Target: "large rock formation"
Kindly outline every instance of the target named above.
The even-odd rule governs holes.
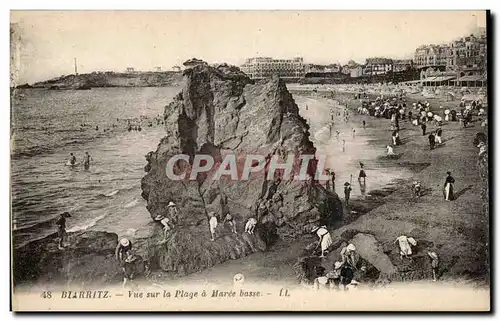
[[[178,154],[189,154],[192,162],[195,154],[209,154],[218,160],[227,154],[233,154],[239,158],[249,154],[264,155],[268,161],[275,154],[284,163],[288,155],[313,155],[316,150],[309,138],[308,125],[299,114],[299,110],[283,81],[275,78],[255,83],[237,68],[223,64],[216,67],[201,64],[184,71],[184,88],[165,109],[166,136],[161,141],[156,151],[147,155],[148,164],[145,169],[147,173],[142,182],[143,196],[148,202],[147,206],[152,218],[160,214],[167,215],[167,204],[173,200],[180,210],[179,224],[169,235],[166,242],[158,242],[159,236],[149,242],[151,266],[177,274],[194,272],[224,261],[241,257],[255,251],[265,250],[275,237],[292,237],[309,232],[313,225],[330,223],[342,215],[342,206],[337,196],[314,182],[308,183],[282,179],[272,182],[265,179],[265,172],[251,176],[248,181],[231,181],[223,177],[219,181],[213,180],[211,175],[198,174],[195,181],[171,181],[166,174],[166,165],[171,156]],[[227,211],[236,219],[238,233],[234,234],[226,227],[222,227],[216,240],[211,243],[207,214],[211,211],[217,212],[220,226]],[[251,216],[258,220],[255,235],[243,233],[244,225]],[[311,162],[308,170],[311,174],[315,172],[317,162]],[[178,162],[177,171],[186,169]],[[227,198],[227,202],[220,202]]]

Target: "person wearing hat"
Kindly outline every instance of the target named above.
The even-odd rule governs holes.
[[[71,216],[69,212],[65,212],[61,214],[60,215],[55,224],[58,226],[58,235],[59,241],[58,246],[59,250],[64,248],[64,239],[67,238],[66,225],[66,218],[70,218]]]
[[[218,224],[217,217],[216,217],[214,212],[209,212],[209,225],[211,236],[211,241],[214,241],[216,237],[216,229]]]
[[[332,244],[333,242],[331,238],[331,236],[326,227],[327,226],[322,226],[320,227],[314,227],[312,231],[312,233],[316,233],[317,234],[319,238],[317,247],[321,247],[321,253],[320,257],[323,258],[325,253]]]
[[[346,246],[342,248],[341,252],[342,262],[341,262],[343,266],[347,266],[346,265],[356,268],[357,262],[358,261],[356,255],[356,249],[355,245],[351,243]]]
[[[173,224],[177,224],[178,222],[178,211],[176,205],[173,201],[170,201],[168,205],[167,206],[167,211],[168,215],[167,215],[170,220],[171,223]]]
[[[453,185],[455,183],[455,179],[451,176],[451,172],[448,171],[447,173],[447,177],[446,177],[444,186],[443,191],[444,198],[446,201],[450,201],[454,200]]]
[[[116,258],[120,263],[122,265],[127,257],[128,257],[132,248],[132,242],[126,238],[121,238],[118,243],[115,249],[115,256]]]
[[[352,190],[351,186],[350,188],[350,183],[346,182],[344,183],[344,187],[345,203],[347,207],[349,204],[350,194]]]

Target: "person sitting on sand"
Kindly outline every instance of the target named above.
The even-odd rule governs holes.
[[[60,216],[56,222],[56,224],[58,227],[58,236],[59,240],[58,247],[61,251],[64,247],[64,240],[67,236],[66,227],[66,218],[70,218],[72,216],[67,212],[63,212]]]
[[[319,238],[318,243],[316,248],[319,247],[321,248],[321,253],[320,258],[323,258],[325,253],[332,244],[333,243],[330,234],[326,228],[326,226],[323,226],[319,227],[314,227],[311,232],[317,234]]]
[[[217,218],[214,212],[210,212],[209,215],[209,225],[211,236],[211,241],[215,241],[216,235],[216,231],[218,223]]]
[[[118,243],[115,249],[115,257],[119,262],[122,266],[127,257],[128,257],[132,248],[132,242],[126,238],[122,238]]]
[[[344,187],[345,203],[347,207],[349,204],[350,194],[352,190],[351,186],[350,188],[350,183],[346,182],[344,183]]]
[[[257,223],[257,220],[254,218],[252,217],[248,219],[246,224],[245,227],[245,232],[251,235],[255,234],[254,233],[254,230]]]

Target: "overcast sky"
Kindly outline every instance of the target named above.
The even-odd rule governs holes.
[[[289,58],[302,55],[307,63],[346,63],[350,58],[362,64],[367,57],[382,56],[397,58],[411,58],[416,47],[420,45],[446,43],[458,37],[467,35],[476,24],[483,28],[486,24],[485,12],[445,11],[278,11],[221,11],[217,12],[187,11],[38,11],[22,12],[11,12],[11,23],[17,23],[17,29],[21,36],[18,83],[33,82],[73,73],[73,59],[77,57],[79,73],[85,73],[100,70],[122,71],[127,67],[133,67],[139,70],[152,70],[154,66],[160,66],[166,71],[192,57],[200,58],[209,62],[225,62],[238,65],[242,64],[245,58],[255,56],[269,56],[277,58]]]

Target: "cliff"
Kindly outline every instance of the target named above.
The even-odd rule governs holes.
[[[223,64],[216,67],[200,65],[184,71],[184,88],[164,110],[166,135],[159,144],[157,150],[147,155],[146,174],[142,181],[143,196],[147,201],[147,206],[152,218],[160,214],[167,215],[167,205],[171,200],[177,204],[179,211],[179,223],[170,233],[165,242],[158,242],[162,235],[159,228],[156,240],[150,240],[148,254],[152,267],[179,275],[198,271],[230,259],[235,259],[256,251],[264,251],[277,237],[292,238],[311,231],[312,226],[322,223],[329,224],[342,216],[342,205],[336,194],[327,191],[319,184],[284,180],[273,182],[267,181],[264,175],[254,175],[247,181],[232,181],[222,178],[217,182],[209,175],[198,175],[195,181],[171,181],[166,174],[166,165],[171,156],[178,154],[189,154],[192,162],[195,154],[210,154],[217,160],[228,153],[243,157],[248,154],[264,155],[267,159],[276,154],[283,163],[288,154],[313,155],[316,150],[309,138],[308,126],[282,80],[275,78],[254,83],[237,68]],[[220,230],[218,238],[211,243],[207,214],[212,211],[218,214]],[[227,226],[222,226],[222,219],[228,211],[237,221],[237,234],[231,233]],[[259,220],[254,235],[243,232],[245,223],[251,216]],[[310,174],[316,170],[314,161],[309,168]],[[221,205],[221,199],[227,198],[227,204]]]
[[[94,72],[87,74],[71,75],[63,76],[49,80],[33,84],[32,88],[68,89],[92,88],[99,87],[152,87],[173,86],[178,85],[182,79],[182,76],[180,72],[143,72],[127,73],[105,72]]]

